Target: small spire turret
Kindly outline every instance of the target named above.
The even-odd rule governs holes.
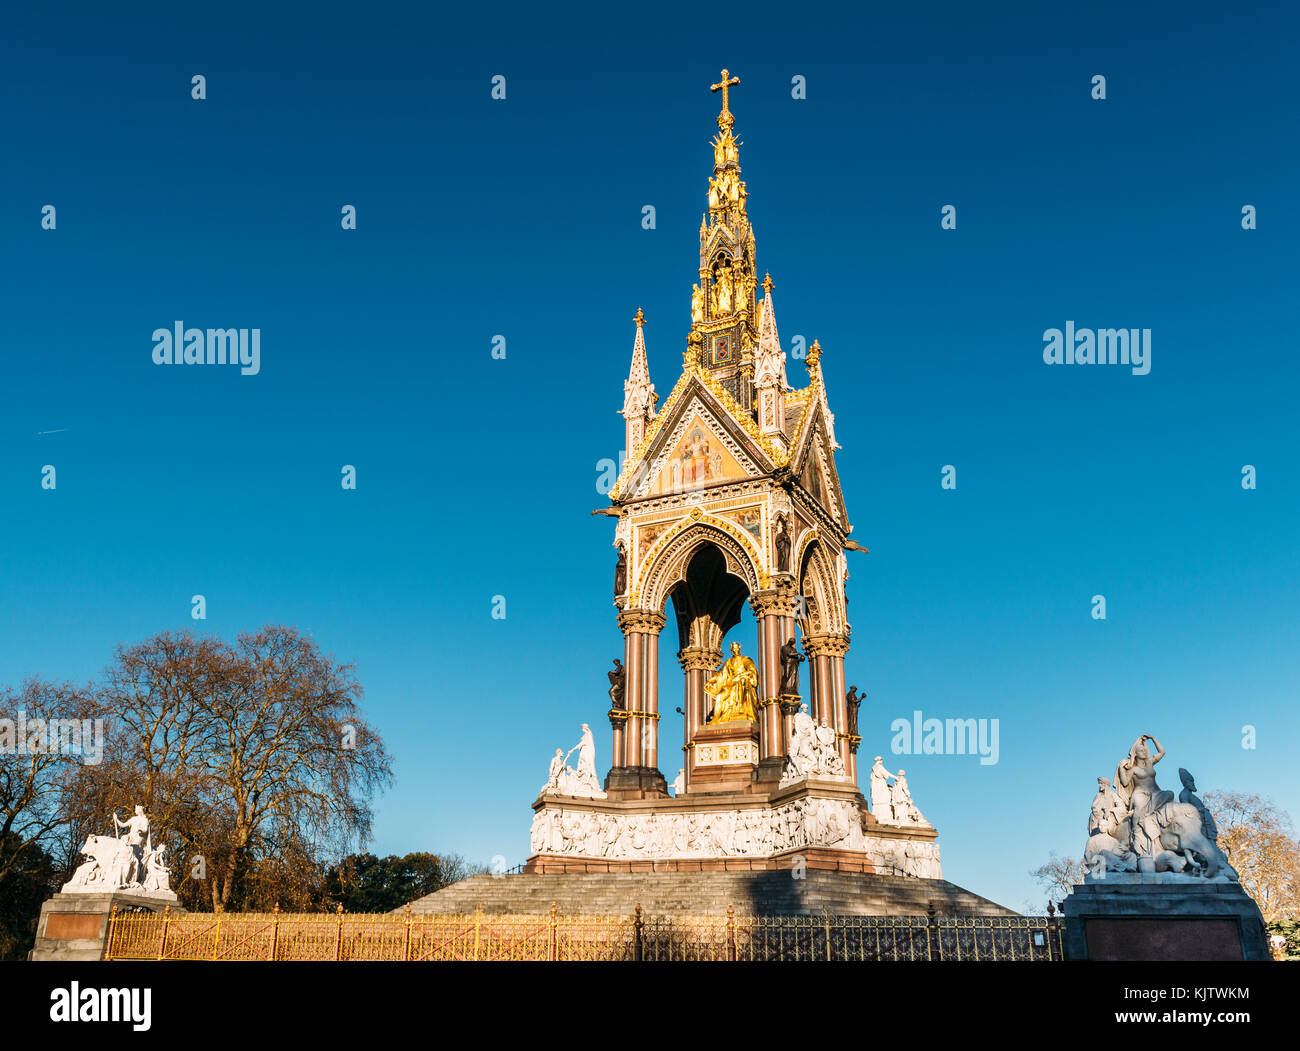
[[[636,326],[636,332],[629,376],[624,385],[625,399],[621,413],[625,418],[626,441],[625,454],[630,456],[639,445],[649,423],[654,419],[658,396],[650,380],[643,328],[646,319],[639,306],[634,319]]]

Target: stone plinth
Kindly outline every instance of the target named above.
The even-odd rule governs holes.
[[[760,761],[760,733],[758,724],[746,719],[702,726],[691,740],[691,769],[689,784],[691,793],[736,790],[744,791],[754,780],[754,773]]]
[[[607,775],[604,784],[604,790],[610,799],[669,799],[668,786],[665,777],[657,768],[641,766],[613,767]]]
[[[115,905],[120,915],[123,911],[143,910],[160,912],[170,905],[173,912],[182,913],[186,911],[177,905],[174,895],[164,898],[119,891],[92,893],[59,893],[43,903],[37,929],[35,944],[27,959],[34,961],[92,961],[102,959],[108,936],[109,921]]]
[[[669,799],[593,799],[542,794],[535,803],[528,873],[763,871],[795,867],[865,874],[896,875],[935,880],[942,878],[936,832],[933,828],[878,825],[867,811],[865,802],[849,778],[803,779],[788,786],[760,791],[749,781],[743,791],[702,793],[694,791]]]
[[[1264,922],[1258,907],[1237,882],[1199,880],[1189,877],[1169,879],[1165,874],[1115,874],[1076,887],[1063,903],[1066,926],[1063,946],[1066,959],[1112,961],[1205,961],[1270,959]]]

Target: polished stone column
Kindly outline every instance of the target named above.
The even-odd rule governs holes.
[[[759,671],[760,755],[765,764],[771,765],[779,775],[780,762],[788,752],[788,725],[778,702],[781,678],[780,647],[795,635],[798,598],[792,580],[778,580],[774,588],[754,593],[749,602],[756,619],[759,652],[757,662]]]
[[[817,633],[804,636],[804,649],[808,659],[812,679],[810,712],[816,720],[831,726],[836,730],[838,746],[847,770],[853,771],[854,757],[849,747],[847,707],[845,700],[844,658],[849,648],[848,636],[828,633]]]
[[[626,712],[621,735],[621,752],[615,753],[614,768],[631,768],[648,772],[657,770],[658,742],[657,648],[659,635],[665,623],[665,617],[657,611],[641,609],[623,609],[617,617],[625,638],[625,665],[627,670],[625,692]],[[663,781],[661,774],[654,780]]]
[[[707,713],[707,697],[704,690],[704,685],[707,679],[723,660],[721,651],[705,647],[688,647],[679,651],[678,658],[684,673],[685,682],[684,699],[684,734],[685,740],[684,763],[686,786],[689,792],[693,765],[690,750],[692,741],[698,729],[705,724]]]

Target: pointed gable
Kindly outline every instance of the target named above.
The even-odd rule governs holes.
[[[751,416],[737,405],[724,388],[692,370],[685,371],[660,414],[654,420],[641,448],[630,453],[611,496],[615,499],[634,499],[767,474],[787,461],[780,448],[760,433]]]
[[[798,427],[791,463],[791,474],[814,502],[825,510],[841,528],[848,530],[848,517],[834,460],[834,443],[831,438],[823,404],[818,400],[809,402]]]

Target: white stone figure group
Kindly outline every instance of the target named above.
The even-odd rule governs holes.
[[[871,810],[878,823],[911,826],[923,826],[928,824],[911,798],[904,770],[900,768],[896,773],[890,773],[883,765],[883,757],[876,755],[870,774],[870,788]]]
[[[594,738],[589,725],[584,723],[579,742],[566,754],[558,747],[550,763],[547,782],[541,794],[554,794],[602,799],[606,797],[596,771]],[[575,751],[579,753],[576,771],[567,765],[568,759]]]
[[[175,900],[169,885],[170,872],[163,862],[166,846],[153,847],[149,822],[142,806],[137,805],[132,816],[122,821],[115,812],[113,816],[115,829],[124,831],[120,837],[89,835],[80,853],[89,859],[78,867],[71,880],[62,887],[63,893],[100,893],[123,891]]]
[[[1139,736],[1117,768],[1113,782],[1099,776],[1098,791],[1092,803],[1088,825],[1089,838],[1084,850],[1085,882],[1104,879],[1110,874],[1137,873],[1144,877],[1173,882],[1188,879],[1238,881],[1238,875],[1218,846],[1215,822],[1196,793],[1195,779],[1183,768],[1179,772],[1184,788],[1176,802],[1171,791],[1161,790],[1155,780],[1155,766],[1166,754],[1152,735]],[[1155,747],[1154,756],[1146,742]]]
[[[783,787],[795,781],[810,777],[837,779],[846,777],[846,769],[838,747],[833,727],[815,721],[808,713],[807,704],[801,704],[799,712],[793,716],[789,752],[786,758],[779,784]]]
[[[784,806],[683,813],[618,814],[545,805],[535,815],[531,832],[531,852],[598,859],[766,857],[778,852],[815,847],[833,847],[861,852],[868,857],[877,873],[941,879],[937,843],[877,837],[864,833],[857,804],[849,800],[816,796],[798,799]]]

